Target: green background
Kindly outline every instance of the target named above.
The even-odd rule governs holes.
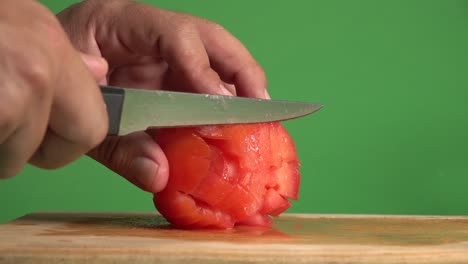
[[[213,20],[223,25],[244,43],[266,71],[272,97],[278,99],[302,100],[323,103],[326,107],[315,115],[285,123],[296,142],[302,165],[302,182],[299,201],[288,212],[327,213],[407,214],[468,215],[468,86],[468,1],[277,1],[161,0],[148,2],[160,7],[186,12]],[[0,182],[0,222],[4,222],[29,212],[45,210],[155,211],[150,194],[142,192],[95,162],[86,157],[58,171],[45,171],[28,167],[16,178]],[[43,1],[53,12],[58,12],[73,1]]]

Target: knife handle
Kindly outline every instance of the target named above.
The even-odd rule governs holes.
[[[100,86],[101,92],[107,109],[109,124],[108,135],[117,135],[119,134],[121,118],[122,114],[123,107],[123,103],[125,98],[125,92],[123,89]]]

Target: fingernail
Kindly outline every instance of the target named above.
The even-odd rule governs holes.
[[[223,95],[230,96],[234,96],[233,95],[223,84],[220,84],[220,88],[222,96]]]
[[[132,162],[131,168],[129,173],[131,173],[130,177],[134,177],[135,180],[139,182],[144,189],[151,192],[152,190],[153,183],[156,179],[159,166],[157,163],[150,159],[145,157],[136,157]]]
[[[264,93],[265,100],[266,99],[271,99],[271,98],[267,90],[265,88]]]

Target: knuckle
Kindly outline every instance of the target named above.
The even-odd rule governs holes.
[[[25,85],[31,89],[40,89],[39,92],[44,91],[43,89],[48,89],[54,77],[53,61],[55,55],[48,56],[52,52],[49,52],[50,48],[46,47],[42,42],[39,42],[33,39],[35,48],[31,49],[26,52],[23,50],[24,46],[12,48],[9,53],[7,59],[15,63],[14,73],[19,79],[17,85]]]
[[[262,66],[261,68],[261,65],[255,62],[254,62],[245,68],[248,73],[253,75],[254,76],[258,77],[256,78],[261,78],[264,83],[266,83],[266,75],[264,70]]]
[[[104,1],[100,0],[85,0],[74,6],[73,14],[79,19],[82,20],[83,17],[89,17],[89,19],[94,19],[102,17],[111,17],[117,14],[124,15],[121,11],[122,10],[129,12],[134,4],[132,1],[124,0],[108,0]]]
[[[50,35],[58,35],[60,30],[60,26],[55,18],[50,18],[50,14],[42,12],[37,14],[37,18],[34,23],[26,28],[21,29],[16,34],[12,33],[13,42],[17,42],[17,45],[2,46],[1,48],[7,51],[6,55],[3,59],[12,63],[13,67],[9,67],[10,73],[13,77],[18,78],[16,84],[32,90],[34,95],[40,95],[44,92],[50,89],[50,85],[54,78],[57,63],[62,57],[63,49],[58,47],[59,39],[63,39],[63,37],[54,37],[54,39],[50,39]]]
[[[97,9],[108,8],[116,8],[116,6],[129,5],[134,3],[134,2],[127,0],[109,0],[105,1],[99,0],[86,0],[80,3],[84,7],[94,9],[99,8]]]
[[[256,62],[254,62],[249,66],[251,67],[247,67],[249,70],[256,74],[265,75],[265,71],[264,70],[262,66],[261,68],[261,65]]]
[[[24,50],[24,46],[19,45],[16,47],[12,47],[7,55],[6,60],[14,62],[14,66],[11,73],[14,81],[9,84],[24,89],[16,89],[16,91],[12,91],[12,93],[19,93],[20,90],[30,92],[36,96],[41,96],[52,88],[51,84],[54,79],[54,63],[53,65],[54,56],[48,56],[49,52],[49,48],[45,48],[41,43],[34,42],[36,48],[28,50],[26,53]]]
[[[180,15],[174,20],[175,26],[175,30],[174,32],[179,35],[183,35],[185,36],[189,34],[196,34],[197,31],[196,26],[193,20],[190,16],[186,15]]]
[[[53,75],[53,71],[47,62],[44,64],[44,59],[40,58],[42,56],[34,56],[34,55],[29,58],[29,63],[22,68],[21,72],[23,77],[28,85],[32,88],[38,93],[42,94],[49,90],[51,86],[54,77]]]
[[[183,68],[182,71],[183,76],[190,82],[194,84],[201,82],[203,83],[205,79],[213,77],[214,73],[214,72],[209,65],[202,62],[198,63],[194,63],[194,66],[192,67]]]

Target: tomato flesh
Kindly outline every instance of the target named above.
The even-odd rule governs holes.
[[[168,158],[170,169],[170,174],[167,186],[162,192],[155,194],[153,200],[156,208],[169,222],[178,227],[187,228],[230,228],[237,225],[271,226],[270,216],[277,216],[287,210],[291,205],[288,199],[297,200],[300,181],[299,162],[294,143],[284,127],[279,122],[259,124],[215,126],[206,126],[190,128],[170,128],[157,130],[154,138],[160,145]]]

